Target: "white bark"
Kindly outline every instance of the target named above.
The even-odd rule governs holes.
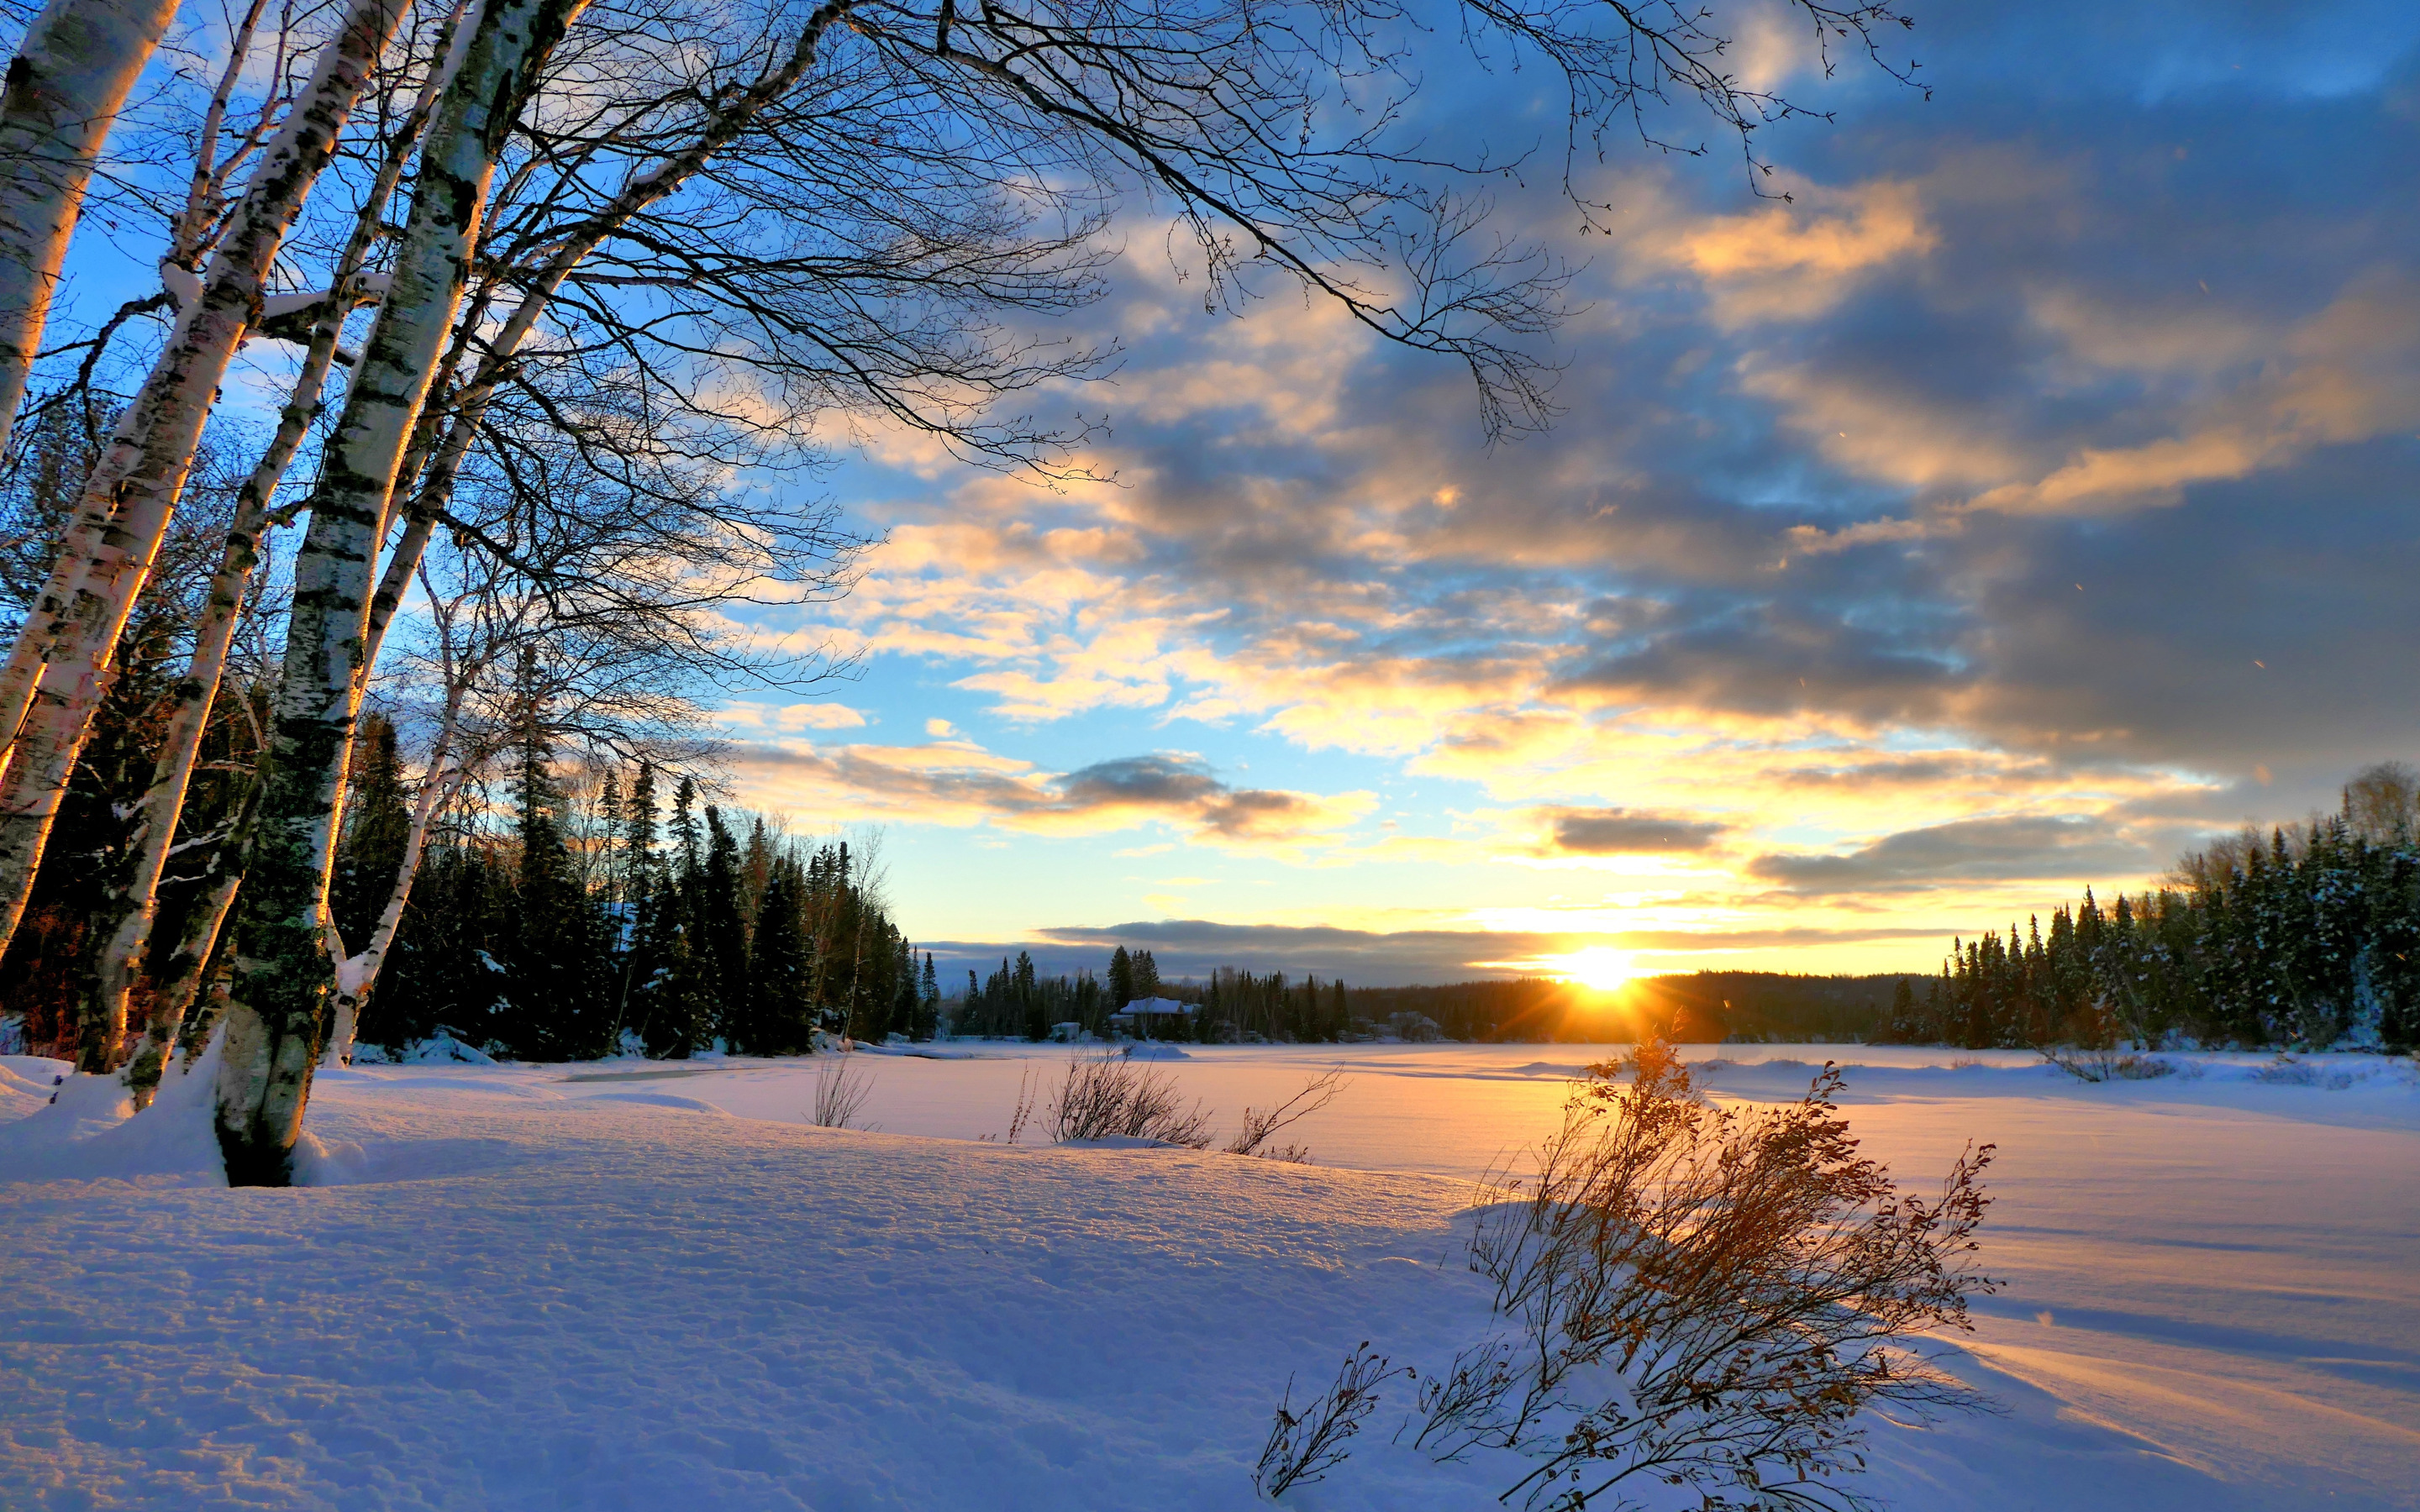
[[[187,918],[177,948],[153,983],[152,1011],[145,1031],[124,1072],[136,1109],[147,1106],[178,1038],[183,1023],[203,986],[207,969],[240,884],[241,834],[248,825],[253,801],[249,796],[227,841],[220,844],[215,880]]]
[[[342,315],[331,312],[306,358],[281,418],[281,426],[240,493],[194,641],[150,781],[136,807],[132,833],[134,855],[113,917],[94,919],[112,931],[101,952],[82,1018],[102,1025],[109,1046],[123,1041],[131,996],[140,977],[158,912],[158,890],[235,634],[276,487],[319,406],[319,394],[333,359]],[[79,1069],[97,1073],[112,1068],[95,1063]],[[178,1026],[164,1026],[171,1043]]]
[[[176,0],[51,0],[32,24],[7,72],[5,94],[0,94],[0,450],[7,445],[91,174],[110,128],[177,11]]]
[[[159,265],[164,287],[178,314],[199,300],[203,282],[191,267],[199,263],[202,232],[238,157],[255,145],[268,122],[266,110],[236,154],[218,161],[216,148],[226,108],[246,64],[253,34],[267,0],[255,0],[231,40],[228,61],[205,114],[185,208],[173,224],[168,254]],[[34,696],[42,666],[54,651],[55,632],[39,636],[21,636],[0,678],[0,773],[5,773],[17,733]],[[61,543],[51,579],[27,618],[54,625],[80,585],[98,538],[96,524],[79,518]],[[114,495],[147,425],[147,408],[130,407],[112,438],[115,470],[86,486],[102,486]],[[5,447],[13,417],[22,401],[24,373],[21,366],[0,409],[0,449]],[[19,145],[0,124],[0,159],[20,171],[38,162],[39,153],[13,153]],[[116,63],[139,72],[144,57],[130,50],[118,53]],[[42,321],[38,312],[22,352],[29,362]],[[0,284],[23,270],[15,259],[0,258]],[[0,227],[15,227],[8,209],[0,208]],[[23,186],[12,182],[0,188],[0,199]],[[0,228],[0,245],[11,244],[11,230]],[[12,307],[5,287],[0,287],[0,308]],[[7,119],[16,101],[13,93],[8,107],[0,108],[0,119]],[[160,20],[163,26],[175,8],[172,3]],[[60,0],[51,9],[64,10],[70,0]],[[78,180],[74,196],[80,204],[83,180]],[[55,251],[63,251],[68,239],[63,235]],[[36,45],[29,34],[28,54]]]
[[[787,59],[717,113],[689,147],[629,180],[614,199],[561,241],[488,347],[487,356],[455,398],[451,421],[409,508],[404,533],[394,546],[369,605],[356,685],[375,662],[388,626],[415,570],[437,518],[449,505],[453,487],[497,384],[566,276],[611,234],[637,214],[675,192],[769,104],[794,85],[811,64],[823,31],[854,2],[840,0],[814,12]],[[334,990],[333,1028],[321,1065],[349,1062],[357,1030],[359,1005],[373,986],[407,902],[424,847],[427,822],[467,768],[458,766],[442,792],[426,784],[389,902],[367,948],[334,962]],[[473,670],[449,670],[447,714],[431,772],[437,772]],[[389,508],[379,525],[381,534],[392,514],[399,485],[389,489]],[[333,847],[334,817],[325,844]]]
[[[393,274],[325,456],[296,578],[259,827],[238,918],[225,1054],[217,1091],[217,1126],[231,1182],[285,1185],[318,1057],[334,967],[325,940],[328,885],[361,689],[378,532],[462,296],[497,158],[537,69],[585,0],[489,0],[436,113]]]
[[[279,427],[239,495],[236,510],[149,786],[138,803],[132,843],[136,850],[119,893],[93,922],[109,931],[80,1018],[103,1026],[107,1043],[114,1048],[124,1037],[130,999],[141,976],[158,910],[157,891],[178,823],[276,490],[317,414],[347,316],[361,294],[385,289],[385,275],[364,275],[361,270],[378,239],[385,209],[435,101],[439,81],[433,76],[414,109],[396,131],[334,270],[331,288],[318,297],[317,319],[300,373],[280,415]],[[180,1011],[165,1025],[165,1038],[173,1043]],[[438,46],[443,49],[459,13],[441,32]],[[112,1068],[95,1063],[80,1068],[97,1073]],[[203,200],[197,170],[195,202]]]
[[[50,655],[0,777],[0,949],[14,932],[70,773],[89,732],[112,650],[157,552],[219,386],[260,301],[267,273],[404,8],[403,0],[354,0],[339,34],[323,48],[314,73],[256,171],[205,275],[202,296],[184,311],[134,405],[141,434],[115,440],[85,492],[70,539],[92,543],[73,599],[55,614],[31,617],[20,633]],[[0,713],[15,689],[0,686]]]

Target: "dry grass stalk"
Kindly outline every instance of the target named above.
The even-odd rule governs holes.
[[[1318,1482],[1348,1455],[1345,1444],[1378,1403],[1377,1386],[1397,1374],[1411,1375],[1408,1369],[1390,1368],[1388,1359],[1374,1352],[1366,1339],[1346,1358],[1332,1387],[1296,1412],[1293,1408],[1291,1377],[1254,1473],[1254,1487],[1264,1498],[1275,1498],[1293,1486]]]
[[[874,1076],[853,1066],[853,1057],[845,1055],[818,1065],[812,1121],[819,1127],[850,1129],[871,1091]]]

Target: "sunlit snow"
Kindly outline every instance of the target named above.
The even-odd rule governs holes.
[[[1021,1079],[1055,1077],[1066,1048],[962,1044],[854,1059],[874,1080],[857,1132],[810,1127],[818,1061],[365,1067],[319,1078],[299,1190],[229,1192],[216,1181],[198,1077],[136,1119],[74,1083],[48,1105],[56,1061],[0,1060],[0,1504],[6,1506],[922,1508],[1244,1508],[1269,1413],[1288,1378],[1324,1379],[1360,1339],[1408,1364],[1443,1360],[1484,1322],[1484,1293],[1457,1259],[1456,1217],[1479,1180],[1553,1122],[1572,1074],[1606,1050],[1569,1045],[1188,1048],[1158,1069],[1233,1124],[1332,1065],[1348,1077],[1335,1105],[1293,1131],[1320,1162],[1311,1168],[1186,1150],[1001,1148]],[[1969,1139],[1998,1144],[1986,1260],[2006,1284],[1950,1358],[2002,1411],[1926,1429],[1877,1421],[1865,1492],[1908,1509],[2420,1507],[2420,1092],[2409,1062],[2333,1056],[2282,1070],[2259,1057],[2184,1057],[2185,1074],[2142,1084],[2082,1085],[2021,1055],[1858,1047],[1699,1046],[1688,1053],[1721,1096],[1785,1098],[1829,1055],[1850,1065],[1848,1113],[1869,1150],[1926,1181]],[[1437,1466],[1391,1443],[1383,1410],[1342,1470],[1285,1499],[1304,1508],[1491,1508],[1503,1486],[1488,1465]]]

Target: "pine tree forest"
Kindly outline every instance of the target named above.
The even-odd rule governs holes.
[[[1953,944],[1951,957],[1921,994],[1903,985],[1885,1031],[1893,1041],[1980,1047],[2090,1044],[2411,1048],[2420,1041],[2420,775],[2393,762],[2367,769],[2348,783],[2340,810],[2290,827],[2250,828],[2182,857],[2164,886],[2102,905],[2088,889],[2078,903],[2055,908],[2045,930],[2039,918]]]
[[[652,767],[563,775],[535,751],[517,764],[507,804],[490,813],[467,805],[433,847],[381,983],[361,1016],[361,1042],[396,1050],[444,1034],[494,1054],[530,1059],[576,1059],[630,1051],[678,1060],[715,1046],[752,1056],[805,1053],[824,1035],[879,1041],[890,1035],[930,1039],[939,1007],[929,968],[892,921],[863,843],[793,841],[765,818],[701,803],[690,779],[674,782],[668,803]],[[403,795],[376,762],[365,776],[336,876],[384,874],[394,826],[372,816],[400,810]],[[368,902],[340,892],[334,910],[357,922]]]

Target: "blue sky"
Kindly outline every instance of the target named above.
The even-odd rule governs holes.
[[[1904,39],[1930,96],[1850,60],[1829,79],[1777,5],[1720,7],[1739,78],[1831,114],[1759,134],[1786,202],[1752,195],[1739,156],[1706,125],[1672,125],[1704,158],[1655,154],[1619,139],[1574,166],[1578,192],[1611,208],[1590,236],[1556,184],[1560,108],[1542,69],[1480,71],[1436,38],[1407,122],[1440,148],[1541,149],[1525,179],[1498,184],[1494,225],[1576,266],[1552,429],[1489,448],[1467,377],[1450,362],[1392,348],[1273,277],[1240,312],[1209,313],[1151,204],[1125,208],[1107,298],[1042,334],[1118,347],[1113,378],[1023,394],[1020,411],[1108,424],[1078,459],[1109,481],[1049,488],[970,469],[921,437],[831,416],[832,470],[810,486],[882,541],[846,600],[755,615],[756,634],[859,652],[859,675],[811,697],[735,697],[724,709],[737,795],[806,831],[878,829],[898,917],[953,967],[1028,948],[1051,970],[1102,964],[1112,942],[1150,946],[1171,974],[1220,964],[1385,982],[1546,968],[1577,949],[1628,951],[1638,969],[1929,970],[1948,943],[2096,888],[2138,887],[2211,829],[2333,807],[2338,783],[2371,761],[2419,757],[2420,521],[2420,11],[2408,5],[1917,5]],[[87,225],[71,257],[69,307],[89,317],[149,279],[146,230]],[[273,394],[269,369],[241,365],[230,393]]]
[[[1119,484],[1050,491],[970,472],[905,438],[878,437],[828,481],[836,500],[888,540],[847,603],[774,627],[830,629],[866,654],[861,676],[813,706],[735,709],[742,791],[809,826],[878,824],[906,926],[954,959],[1031,946],[1047,964],[1089,964],[1114,940],[1154,945],[1164,962],[1437,980],[1609,946],[1645,968],[1928,969],[1947,942],[2097,887],[2139,886],[2211,826],[2304,814],[2362,764],[2414,754],[2420,285],[2414,268],[2420,16],[2404,7],[1917,7],[1924,98],[1853,67],[1826,85],[1765,12],[1740,19],[1739,67],[1836,114],[1767,133],[1789,205],[1751,197],[1737,162],[1611,150],[1584,185],[1617,207],[1609,236],[1586,237],[1550,192],[1507,193],[1501,219],[1585,263],[1552,432],[1489,451],[1459,372],[1378,345],[1278,286],[1242,316],[1205,316],[1144,208],[1128,215],[1113,295],[1079,323],[1126,352],[1115,381],[1035,400],[1109,416],[1114,430],[1088,457]],[[1473,77],[1433,70],[1421,111],[1437,131],[1520,131],[1530,77]]]

